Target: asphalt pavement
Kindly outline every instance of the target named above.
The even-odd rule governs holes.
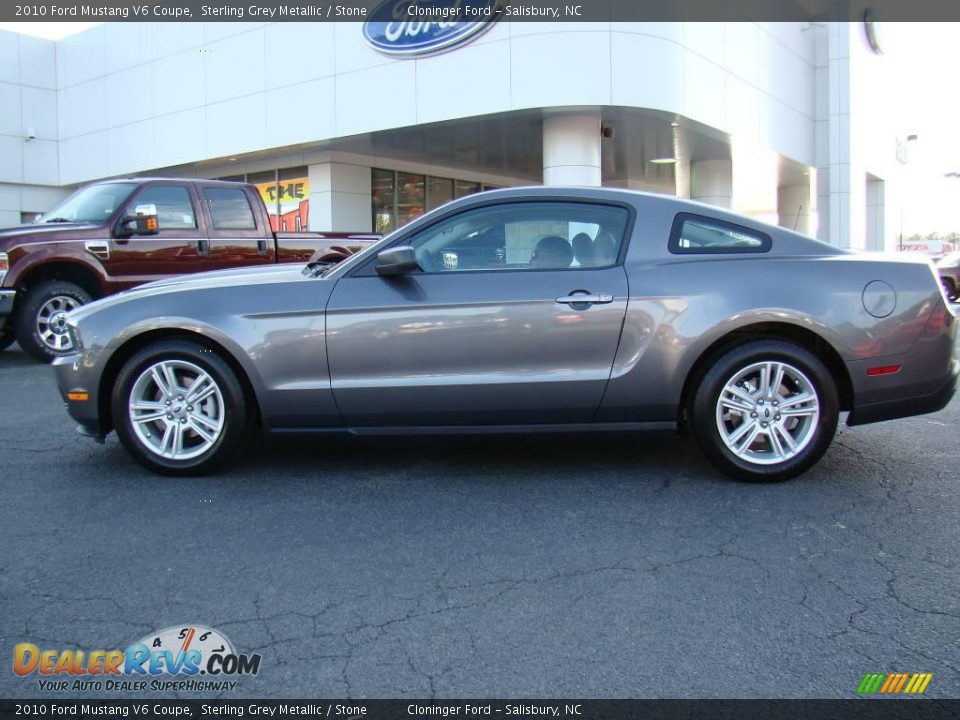
[[[957,487],[960,476],[960,399],[938,414],[842,430],[825,458],[805,476],[779,485],[753,485],[724,479],[701,458],[691,440],[670,434],[404,439],[311,438],[265,445],[219,476],[174,480],[149,474],[131,461],[112,435],[104,447],[77,435],[59,400],[50,368],[28,360],[16,347],[0,354],[0,654],[0,697],[55,697],[39,689],[36,675],[20,679],[9,670],[14,645],[23,641],[58,649],[122,649],[154,630],[197,622],[223,631],[241,652],[262,654],[261,669],[223,697],[852,697],[865,672],[931,672],[928,697],[960,697],[960,514]]]

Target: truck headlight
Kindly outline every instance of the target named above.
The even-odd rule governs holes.
[[[8,254],[4,252],[0,252],[0,284],[1,286],[9,268]]]

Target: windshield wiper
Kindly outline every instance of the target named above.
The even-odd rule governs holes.
[[[76,222],[66,218],[58,217],[56,218],[46,219],[42,222],[47,223],[69,223]]]

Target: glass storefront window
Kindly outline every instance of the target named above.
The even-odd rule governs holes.
[[[395,229],[395,201],[396,197],[395,184],[395,171],[372,169],[372,193],[373,231],[378,234],[385,234]]]
[[[428,177],[427,182],[427,210],[432,210],[452,200],[453,200],[453,190],[454,180],[447,178]]]
[[[476,193],[480,191],[480,185],[479,183],[460,180],[456,180],[456,192],[455,197],[458,199]]]
[[[406,224],[424,214],[425,210],[425,186],[426,180],[425,175],[397,172],[397,188],[396,221],[398,227]]]
[[[476,182],[373,168],[372,173],[372,198],[373,232],[380,234],[386,234],[421,216],[425,212],[435,209],[448,202],[495,187]]]

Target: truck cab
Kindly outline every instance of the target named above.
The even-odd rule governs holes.
[[[255,187],[244,183],[171,178],[133,178],[99,182],[80,188],[33,224],[0,230],[0,350],[17,340],[26,352],[44,362],[73,350],[65,323],[68,312],[88,302],[140,284],[186,273],[288,262],[307,262],[317,254],[333,256],[352,254],[375,241],[378,236],[360,233],[273,232],[267,210]]]

